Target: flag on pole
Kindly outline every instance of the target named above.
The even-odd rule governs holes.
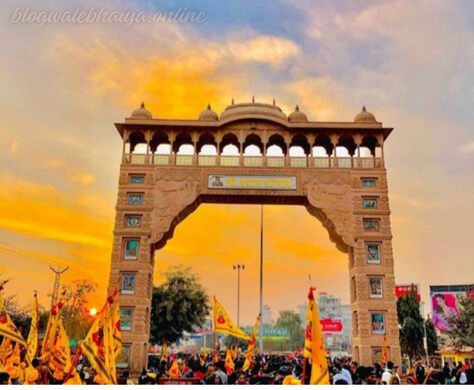
[[[0,367],[4,367],[5,366],[8,359],[11,355],[13,351],[13,346],[10,338],[4,337],[1,345],[0,346]]]
[[[250,336],[238,327],[234,325],[233,321],[232,321],[223,307],[214,296],[214,328],[216,333],[223,333],[228,334],[234,337],[245,340],[250,340],[251,338]]]
[[[106,303],[98,314],[88,334],[80,346],[84,354],[90,362],[93,368],[104,382],[106,384],[117,384],[116,375],[116,366],[115,361],[121,349],[121,338],[120,321],[118,299],[118,289],[116,288],[111,296],[108,297]]]
[[[304,358],[310,358],[312,363],[310,384],[315,385],[329,385],[329,375],[325,349],[324,345],[323,336],[317,305],[315,301],[313,292],[314,288],[311,287],[308,296],[308,303],[307,320],[305,336],[304,353]]]
[[[234,369],[234,362],[232,356],[232,350],[228,348],[227,348],[225,360],[225,367],[228,375],[230,375],[233,373]]]
[[[49,361],[51,353],[53,353],[56,336],[58,329],[58,324],[61,314],[61,310],[63,306],[62,302],[58,302],[57,305],[53,304],[51,308],[47,326],[45,336],[43,341],[41,356],[42,361]]]
[[[169,378],[177,379],[181,377],[181,373],[176,358],[173,358],[172,364],[168,372],[168,375],[171,377]]]
[[[30,329],[27,341],[27,361],[31,363],[36,356],[38,351],[39,341],[39,310],[37,297],[37,293],[35,293],[32,313],[32,317]]]
[[[389,361],[387,348],[386,341],[386,335],[383,336],[382,349],[382,363],[387,363]]]
[[[251,339],[248,344],[248,348],[245,354],[245,360],[244,364],[243,369],[244,372],[248,370],[250,367],[251,360],[255,350],[257,334],[258,332],[261,317],[260,313],[257,317],[256,322],[254,326],[252,334]]]
[[[168,346],[165,342],[162,346],[161,351],[161,355],[160,362],[163,361],[167,361],[168,359]]]
[[[0,286],[0,336],[7,338],[16,343],[26,347],[26,343],[21,334],[13,322],[10,316],[6,311],[4,306],[3,293],[2,295],[3,285],[7,282],[3,282]]]
[[[58,325],[58,329],[56,333],[56,337],[54,341],[53,348],[50,360],[52,365],[54,366],[54,370],[59,374],[67,373],[67,372],[71,366],[71,356],[68,336],[67,336],[61,319],[59,319]]]

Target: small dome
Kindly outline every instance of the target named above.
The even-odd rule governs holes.
[[[298,104],[295,108],[295,111],[291,113],[288,117],[288,121],[291,122],[308,122],[308,119],[306,114],[299,110]]]
[[[221,121],[226,120],[230,118],[234,118],[257,115],[276,118],[280,120],[286,121],[287,117],[282,111],[280,107],[274,105],[262,103],[256,103],[253,97],[251,103],[244,103],[234,104],[233,99],[231,105],[229,106],[221,113],[220,118]]]
[[[213,111],[212,110],[210,104],[208,104],[207,108],[205,111],[201,112],[199,116],[199,120],[206,121],[218,121],[218,115]]]
[[[132,112],[131,117],[133,119],[152,119],[152,115],[151,112],[146,109],[144,104],[143,101],[140,107],[141,108],[136,109]]]
[[[367,111],[365,106],[363,106],[362,111],[355,117],[354,122],[359,123],[378,123],[376,120],[375,116],[371,113]]]

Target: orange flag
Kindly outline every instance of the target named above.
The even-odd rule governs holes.
[[[181,377],[181,373],[176,359],[174,358],[172,362],[172,364],[168,372],[168,375],[171,377],[169,378],[177,379]]]
[[[314,288],[310,288],[308,296],[308,302],[307,321],[305,337],[304,352],[304,358],[311,358],[312,366],[310,384],[315,385],[329,385],[329,375],[322,330],[317,305],[313,295]]]
[[[226,354],[225,363],[225,367],[228,375],[231,375],[234,370],[234,362],[232,356],[232,352],[234,352],[230,349],[227,349]]]
[[[245,360],[244,364],[243,369],[244,372],[248,370],[250,367],[250,363],[255,349],[256,343],[256,339],[259,326],[260,322],[261,315],[259,314],[257,317],[256,322],[254,326],[252,334],[251,339],[248,344],[248,348],[245,354]]]
[[[382,349],[382,362],[385,363],[389,361],[387,348],[386,341],[386,335],[383,336]]]

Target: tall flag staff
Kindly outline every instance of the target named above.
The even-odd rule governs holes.
[[[264,224],[263,215],[264,217],[263,210],[263,203],[261,206],[261,218],[260,245],[260,293],[259,312],[262,313],[263,311],[263,259],[264,251],[263,253],[264,238],[263,231],[264,227],[263,222]],[[264,323],[260,322],[259,335],[259,343],[260,353],[263,353],[263,324]]]
[[[27,359],[30,364],[36,356],[38,351],[39,343],[39,308],[37,296],[37,291],[35,290],[34,296],[34,300],[32,314],[31,324],[29,333],[27,341]]]
[[[323,384],[329,385],[329,374],[323,337],[319,314],[316,302],[314,297],[314,293],[315,288],[311,286],[309,289],[308,300],[307,318],[305,335],[304,354],[303,373],[301,383],[304,384],[306,372],[306,359],[311,359],[311,365],[310,384],[314,385]],[[312,284],[310,277],[310,285]]]

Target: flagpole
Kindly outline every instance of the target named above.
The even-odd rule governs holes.
[[[261,206],[261,221],[260,226],[261,224],[260,239],[260,309],[259,313],[263,313],[263,245],[264,241],[263,232],[263,203]],[[263,321],[260,321],[259,332],[259,339],[260,353],[263,353]]]

